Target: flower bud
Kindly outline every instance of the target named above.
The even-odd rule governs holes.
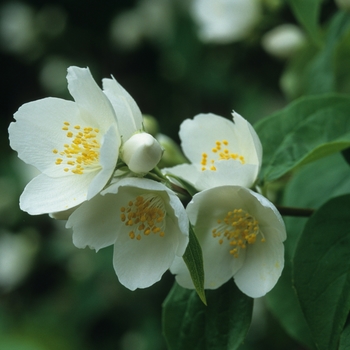
[[[153,169],[159,162],[162,156],[163,151],[160,145],[156,139],[148,133],[136,133],[129,139],[124,143],[121,156],[123,160],[128,166],[130,170],[136,173],[146,173]]]
[[[300,28],[292,24],[284,24],[276,27],[265,34],[262,38],[262,45],[266,52],[267,52],[273,56],[283,59],[286,59],[290,57],[304,44],[305,40],[305,36]]]

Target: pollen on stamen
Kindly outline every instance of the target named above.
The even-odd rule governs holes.
[[[159,198],[152,195],[147,194],[144,196],[137,196],[135,200],[130,200],[127,204],[128,206],[126,210],[124,206],[120,208],[121,212],[122,210],[121,219],[123,219],[124,212],[127,212],[127,220],[125,217],[125,221],[121,220],[125,225],[133,229],[132,231],[134,232],[138,231],[139,232],[136,237],[136,239],[140,240],[142,236],[149,236],[151,233],[156,234],[161,238],[164,234],[165,223],[164,219],[165,217],[164,206],[163,201]]]
[[[258,221],[243,209],[239,208],[227,212],[226,216],[222,219],[217,219],[218,226],[212,229],[212,234],[213,238],[220,237],[217,242],[222,245],[226,240],[229,248],[228,251],[234,258],[238,258],[241,250],[247,249],[248,246],[255,243],[258,235],[262,235],[261,241],[265,241],[265,237],[261,231],[260,233]]]

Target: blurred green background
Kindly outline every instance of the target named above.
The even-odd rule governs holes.
[[[261,17],[243,40],[223,44],[202,42],[198,36],[197,27],[190,10],[191,1],[185,0],[96,1],[88,0],[60,0],[49,2],[41,0],[2,1],[0,5],[1,122],[0,207],[0,350],[37,350],[84,349],[159,350],[167,348],[161,333],[161,306],[175,279],[167,272],[160,282],[148,289],[132,292],[120,285],[112,267],[112,247],[104,249],[97,254],[89,249],[79,250],[73,246],[70,231],[64,228],[64,222],[55,221],[46,216],[31,216],[19,210],[18,199],[25,185],[35,172],[20,161],[9,147],[7,129],[14,113],[24,103],[49,96],[70,99],[65,78],[68,65],[89,67],[97,83],[112,74],[133,97],[143,113],[152,115],[158,120],[160,131],[178,141],[178,130],[182,121],[197,114],[210,112],[230,118],[232,108],[252,123],[281,108],[298,95],[298,91],[291,89],[286,77],[281,86],[281,78],[287,67],[296,67],[299,61],[313,55],[313,50],[304,50],[302,57],[282,59],[273,56],[264,50],[261,41],[265,33],[281,23],[297,23],[288,6],[280,0],[260,0]],[[257,300],[251,332],[241,349],[303,349],[289,338],[267,310],[263,300]],[[324,1],[320,21],[325,24],[337,10],[333,1]]]

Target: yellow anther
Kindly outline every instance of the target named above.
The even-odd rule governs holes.
[[[74,126],[75,129],[79,130],[81,127],[78,125]]]
[[[135,237],[135,233],[132,231],[130,232],[129,233],[129,237],[132,239],[136,238]]]
[[[265,241],[265,237],[263,235],[259,230],[258,221],[254,218],[247,212],[240,208],[238,210],[237,208],[230,211],[228,211],[225,217],[221,219],[217,219],[218,226],[212,229],[212,234],[213,238],[216,238],[222,236],[218,241],[219,244],[223,244],[226,240],[229,247],[233,247],[233,249],[229,249],[230,254],[237,258],[241,249],[246,249],[248,244],[255,244],[258,233],[262,235],[262,241]]]
[[[127,218],[125,221],[121,220],[125,226],[131,227],[133,228],[133,232],[137,230],[147,236],[151,233],[158,234],[159,236],[163,236],[164,232],[163,228],[165,228],[164,217],[165,217],[164,204],[163,200],[159,197],[155,196],[152,194],[146,194],[141,196],[137,196],[135,200],[131,200],[126,204],[128,204],[127,209],[123,206],[119,209],[123,212],[127,212]],[[120,219],[123,219],[122,215]],[[135,237],[138,239],[138,236]]]
[[[136,237],[137,240],[141,240],[141,235],[139,233]]]
[[[228,145],[228,141],[227,140],[223,140],[222,143],[227,146]]]
[[[71,138],[73,135],[73,133],[69,131],[67,134],[67,137]]]

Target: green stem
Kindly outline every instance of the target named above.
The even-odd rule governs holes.
[[[315,210],[310,208],[299,208],[291,207],[277,206],[277,208],[281,215],[284,216],[304,217],[309,217],[313,214]]]

